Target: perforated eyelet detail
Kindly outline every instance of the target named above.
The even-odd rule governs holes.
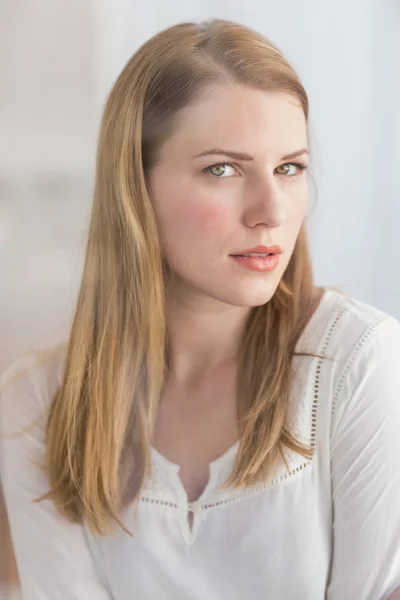
[[[172,502],[160,499],[147,497],[148,496],[143,496],[141,499],[142,502],[153,504],[166,506],[174,508],[178,508],[177,504]]]
[[[379,326],[382,322],[386,320],[386,317],[382,317],[382,318],[372,323],[367,329],[354,348],[346,364],[336,388],[333,398],[332,405],[332,417],[335,411],[337,402],[341,391],[348,374],[352,367],[359,353],[367,341],[373,333]]]

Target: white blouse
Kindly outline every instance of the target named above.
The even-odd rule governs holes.
[[[47,491],[47,481],[37,466],[43,455],[43,436],[49,403],[61,380],[65,354],[63,345],[47,355],[28,355],[15,362],[3,375],[3,385],[8,382],[1,401],[1,431],[8,435],[35,423],[23,435],[1,439],[1,476],[19,570],[24,600],[345,600],[387,600],[400,583],[400,322],[375,308],[327,288],[320,305],[298,343],[297,350],[317,352],[335,360],[303,357],[294,358],[295,378],[291,396],[293,428],[298,438],[316,450],[311,461],[288,451],[289,472],[283,464],[268,485],[256,485],[245,490],[221,491],[220,487],[233,467],[238,443],[210,465],[210,478],[199,500],[190,504],[179,477],[179,468],[153,449],[154,479],[149,479],[136,511],[130,507],[121,518],[135,538],[117,528],[113,534],[102,538],[90,534],[85,525],[73,525],[56,512],[51,502],[32,503],[32,499]],[[188,519],[189,510],[193,515],[191,528]]]

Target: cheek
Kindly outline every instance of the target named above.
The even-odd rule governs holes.
[[[229,213],[222,207],[217,205],[205,204],[192,205],[186,209],[185,218],[188,228],[193,235],[212,235],[213,237],[222,236],[227,229],[229,221]]]
[[[189,269],[200,264],[214,255],[219,246],[224,244],[224,240],[228,237],[229,223],[229,216],[226,210],[217,205],[208,203],[191,201],[190,203],[180,203],[179,210],[171,210],[164,222],[164,229],[163,242],[166,259],[174,270],[182,275]]]
[[[218,197],[213,197],[212,193],[197,189],[193,180],[187,181],[181,181],[179,187],[165,176],[159,179],[155,179],[151,192],[153,196],[157,217],[163,231],[163,236],[166,242],[174,244],[180,240],[222,235],[227,230],[228,224],[232,219],[232,207]]]
[[[161,190],[153,196],[155,203],[155,208],[161,230],[162,245],[167,259],[173,268],[179,270],[193,259],[197,261],[199,256],[205,257],[210,252],[215,252],[216,246],[224,245],[224,240],[230,237],[229,233],[235,217],[232,204],[215,197],[210,193],[194,189],[194,185],[192,181],[188,184],[181,182],[178,188],[174,185],[168,186],[166,180]]]
[[[207,238],[208,243],[220,236],[224,236],[233,218],[232,205],[225,202],[220,198],[191,189],[187,186],[165,196],[165,207],[161,216],[165,227],[165,235],[170,238],[172,242],[178,238],[188,240]]]

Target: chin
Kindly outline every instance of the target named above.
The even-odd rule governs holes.
[[[234,294],[231,294],[229,299],[226,299],[229,304],[246,308],[252,308],[266,304],[271,300],[275,293],[279,284],[279,280],[269,283],[263,282],[262,285],[254,285],[252,286],[248,284],[241,289],[237,289]]]
[[[233,305],[238,306],[245,308],[253,308],[267,304],[272,298],[274,293],[270,293],[272,294],[266,295],[262,298],[260,296],[252,298],[247,298],[237,302],[232,302]]]

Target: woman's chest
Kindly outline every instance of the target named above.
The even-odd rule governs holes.
[[[216,600],[222,598],[260,600],[264,598],[322,600],[329,574],[332,544],[331,535],[332,527],[329,497],[312,486],[313,479],[311,469],[287,483],[261,490],[254,489],[249,496],[232,495],[199,507],[199,524],[194,537],[189,541],[184,534],[185,506],[141,502],[135,519],[128,513],[123,521],[136,537],[132,539],[121,531],[113,537],[96,542],[94,554],[109,583],[113,596],[117,600],[125,598],[128,589],[142,598],[162,599],[170,597],[188,600]]]

